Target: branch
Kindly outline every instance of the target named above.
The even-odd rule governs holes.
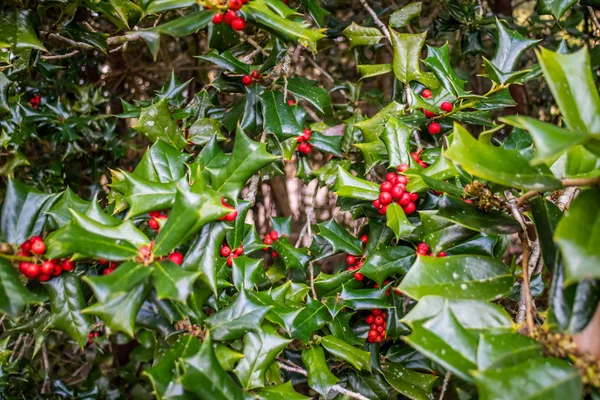
[[[360,2],[373,19],[375,23],[379,28],[391,44],[392,41],[391,38],[389,31],[386,26],[382,22],[372,8],[367,4],[366,0],[359,0]]]
[[[443,384],[442,386],[440,395],[439,400],[443,400],[445,394],[447,390],[450,379],[452,375],[452,373],[451,372],[447,372],[444,378]]]
[[[292,372],[308,377],[307,371],[303,369],[289,361],[280,359],[279,364],[280,368],[287,371]],[[339,393],[354,399],[363,400],[369,400],[368,398],[358,393],[349,390],[337,384],[332,387],[332,389]]]
[[[561,182],[565,187],[576,186],[576,187],[585,186],[591,186],[600,185],[600,176],[596,176],[598,177],[588,178],[580,178],[562,179]]]
[[[43,55],[41,56],[42,60],[46,61],[51,60],[64,59],[69,58],[76,55],[80,53],[80,50],[74,50],[70,52],[65,54],[57,55]]]

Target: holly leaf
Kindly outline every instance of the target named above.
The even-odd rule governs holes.
[[[278,355],[287,345],[291,340],[285,339],[275,333],[259,332],[255,333],[251,332],[244,335],[244,356],[234,370],[243,387],[249,389],[264,387],[265,376],[267,369],[275,360]]]
[[[212,187],[217,191],[232,199],[236,199],[248,179],[258,171],[279,158],[267,152],[265,143],[258,143],[253,141],[238,127],[235,135],[236,139],[234,145],[233,151],[226,163],[218,168],[208,167],[212,180]]]
[[[237,338],[249,331],[256,332],[260,330],[260,326],[265,316],[271,307],[262,305],[255,300],[248,296],[246,291],[242,290],[234,301],[205,320],[206,324],[210,328],[211,336],[216,340],[229,340]]]
[[[171,116],[167,100],[164,96],[160,101],[146,108],[142,108],[139,119],[133,127],[136,130],[146,135],[151,141],[162,140],[178,149],[185,147],[187,143],[183,133]]]
[[[418,299],[428,295],[437,295],[455,299],[471,299],[492,300],[510,291],[514,281],[512,274],[502,261],[489,257],[465,255],[442,257],[418,256],[416,261],[402,281],[399,289],[405,294],[413,298]]]
[[[557,21],[562,17],[567,10],[577,3],[577,0],[539,0],[537,3],[537,13],[540,15],[552,14]]]
[[[393,363],[382,367],[384,376],[387,382],[398,392],[412,400],[427,400],[432,392],[434,384],[439,377],[429,374],[425,374],[410,370],[407,368],[397,363]]]
[[[411,160],[410,155],[410,140],[412,133],[412,129],[395,118],[390,118],[387,122],[381,137],[386,146],[389,162],[391,166],[396,166],[403,163],[409,164]]]
[[[366,310],[380,308],[386,308],[390,307],[388,300],[385,294],[385,290],[371,289],[349,289],[344,285],[339,297],[345,306],[349,307],[355,310]]]
[[[112,293],[126,292],[135,287],[147,282],[152,273],[152,268],[130,261],[122,264],[116,268],[114,272],[108,275],[86,276],[82,278],[91,288],[96,298],[100,302],[106,302]]]
[[[6,47],[13,48],[13,52],[18,50],[33,49],[43,51],[47,51],[38,38],[30,17],[30,11],[26,10],[12,11],[4,10],[0,15],[0,24],[3,28],[0,34],[0,47],[4,48]]]
[[[326,307],[323,303],[308,297],[307,300],[306,306],[296,317],[293,322],[291,331],[292,337],[296,338],[305,343],[308,342],[313,332],[319,329],[332,319]]]
[[[0,310],[11,317],[15,318],[19,316],[26,305],[39,302],[41,301],[21,283],[18,272],[7,259],[0,258]]]
[[[407,25],[413,20],[419,17],[421,13],[422,9],[422,2],[413,2],[415,3],[410,3],[399,10],[395,11],[390,15],[389,22],[389,26],[392,28],[399,28],[403,27]]]
[[[362,254],[362,242],[350,234],[333,219],[331,219],[317,225],[319,229],[319,235],[331,244],[334,253],[341,252],[353,255],[358,255]]]
[[[311,388],[320,394],[326,397],[334,385],[336,385],[339,380],[336,376],[331,373],[326,360],[323,348],[317,345],[313,345],[302,352],[302,360],[308,372],[308,383]]]
[[[320,344],[331,354],[347,362],[359,370],[364,370],[371,371],[371,357],[369,352],[357,348],[347,343],[343,340],[332,335],[329,335],[321,338]]]
[[[272,243],[271,248],[276,251],[283,261],[287,268],[292,268],[299,269],[304,271],[311,258],[308,254],[307,249],[299,249],[293,246],[289,241],[288,237],[281,237]]]
[[[439,48],[428,46],[428,57],[423,62],[434,74],[443,87],[450,93],[457,98],[465,97],[470,94],[464,90],[465,81],[459,78],[450,64],[448,42],[441,47]]]
[[[304,396],[295,391],[291,381],[288,381],[284,383],[279,385],[273,385],[257,390],[256,393],[260,400],[308,400],[309,397]],[[311,0],[301,0],[304,1],[313,1]]]
[[[491,61],[491,65],[495,67],[500,71],[504,73],[513,72],[520,57],[525,51],[539,42],[539,40],[531,40],[524,37],[516,31],[507,29],[499,20],[496,20],[497,38],[497,45],[495,54]]]
[[[368,64],[366,65],[357,65],[357,71],[362,76],[360,80],[364,79],[378,76],[386,74],[392,72],[393,68],[391,64]]]
[[[128,219],[151,211],[169,209],[173,206],[176,195],[178,182],[172,181],[165,183],[149,181],[124,171],[120,173],[123,178],[124,189],[123,194],[123,200],[130,206],[126,218]],[[120,186],[116,188],[114,179],[112,189],[119,190]]]
[[[264,265],[262,260],[257,260],[246,257],[245,256],[233,259],[232,274],[233,282],[238,291],[244,290],[249,291],[257,288],[260,284],[265,283],[267,279],[264,270]]]
[[[330,96],[326,90],[318,86],[315,81],[309,80],[301,76],[286,78],[285,82],[281,77],[276,83],[283,87],[287,83],[287,90],[293,94],[297,98],[305,100],[311,104],[320,112],[326,115],[330,115],[332,111]],[[292,109],[286,103],[287,109]],[[276,101],[283,100],[282,96]]]
[[[383,286],[383,281],[387,278],[393,275],[398,274],[404,275],[408,272],[415,260],[415,251],[409,247],[399,246],[393,247],[385,247],[369,255],[363,266],[360,268],[360,273],[376,282],[380,287]]]
[[[379,29],[372,27],[364,27],[353,22],[348,26],[346,27],[342,33],[343,36],[347,38],[351,47],[364,46],[373,46],[379,43],[383,37]]]
[[[399,33],[390,28],[391,39],[394,52],[392,65],[394,74],[399,81],[406,84],[421,77],[423,75],[420,68],[420,54],[426,38],[426,33],[420,34],[405,34]]]
[[[152,278],[154,287],[159,299],[173,299],[185,303],[192,290],[195,281],[201,273],[200,271],[191,271],[184,269],[170,261],[160,261],[153,264]]]
[[[401,206],[395,203],[393,203],[388,205],[386,212],[387,222],[387,226],[391,228],[394,232],[397,240],[398,239],[411,233],[415,228],[408,220]]]
[[[335,186],[336,190],[335,193],[341,197],[348,197],[360,200],[372,201],[378,198],[380,191],[379,186],[374,183],[356,177],[340,167],[338,167],[338,178]]]
[[[272,91],[265,91],[260,97],[263,108],[264,124],[264,130],[268,133],[275,135],[280,141],[302,134],[303,128],[298,122],[294,114],[293,107],[290,107],[284,99],[283,93]]]
[[[480,337],[478,348],[477,359],[478,369],[481,371],[491,369],[501,368],[515,365],[528,360],[538,358],[543,356],[543,349],[540,343],[526,336],[511,332],[507,333],[489,332],[491,333],[483,333]]]
[[[144,155],[144,156],[151,165],[159,182],[168,182],[177,181],[184,177],[186,172],[186,167],[185,162],[189,157],[187,154],[183,153],[176,148],[163,141],[156,141],[148,150]],[[189,129],[193,128],[194,125]]]
[[[65,225],[72,220],[71,216],[70,209],[83,213],[88,209],[91,203],[82,199],[74,193],[68,186],[65,191],[61,193],[57,200],[45,213],[50,217],[48,223],[51,230],[55,230]]]
[[[52,316],[51,323],[54,328],[65,332],[70,336],[83,348],[88,339],[88,335],[91,330],[92,321],[89,315],[85,315],[82,311],[86,307],[86,302],[82,291],[80,278],[73,273],[64,273],[61,275],[53,278],[44,284],[48,292],[50,300]]]

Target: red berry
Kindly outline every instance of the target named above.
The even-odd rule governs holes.
[[[433,97],[432,91],[428,89],[424,89],[421,93],[421,96],[428,99]]]
[[[29,240],[27,240],[21,244],[20,248],[25,252],[30,252],[32,248],[32,242]]]
[[[393,184],[394,183],[397,176],[398,175],[394,172],[390,172],[386,174],[386,181],[387,181]]]
[[[54,268],[52,274],[54,276],[59,276],[63,271],[62,265],[60,264],[54,264]]]
[[[377,199],[373,201],[372,204],[376,209],[380,209],[382,205],[379,199]]]
[[[168,258],[169,260],[178,265],[181,265],[183,262],[183,258],[184,258],[182,253],[176,251],[172,253],[171,253]]]
[[[234,253],[234,255],[238,256],[243,254],[243,247],[241,244],[238,248],[233,251]]]
[[[276,231],[271,231],[269,235],[273,241],[277,240],[279,236],[278,232]]]
[[[373,324],[375,317],[373,315],[369,315],[365,318],[365,322],[370,325]]]
[[[424,113],[427,118],[432,118],[436,116],[437,115],[433,112],[426,109],[425,108]]]
[[[229,8],[234,10],[238,10],[242,7],[243,3],[241,0],[229,0]]]
[[[306,128],[304,131],[303,135],[306,141],[308,141],[310,140],[312,135],[312,131],[310,129]]]
[[[416,210],[416,206],[414,202],[412,202],[403,207],[403,210],[407,216],[411,214]]]
[[[447,255],[448,254],[444,251],[437,254],[439,255],[436,256],[441,257],[446,257]]]
[[[37,241],[43,241],[43,239],[39,236],[34,236],[29,239],[32,243],[32,244]]]
[[[378,333],[380,333],[384,332],[385,328],[382,326],[378,326],[376,330],[377,330]]]
[[[292,99],[288,99],[287,103],[288,103],[289,106],[294,106],[295,104],[294,100]]]
[[[240,31],[246,28],[246,23],[244,19],[242,18],[237,18],[232,21],[231,26],[235,31]]]
[[[370,325],[370,329],[372,330],[376,330],[377,326],[377,325],[373,323],[373,324]]]
[[[42,263],[40,270],[42,274],[46,275],[50,275],[53,273],[54,269],[54,264],[50,261],[44,261],[46,262]]]
[[[365,245],[368,243],[368,235],[365,235],[361,236],[359,240]]]
[[[384,322],[384,320],[382,316],[377,316],[375,319],[374,323],[379,326],[380,324],[381,326]]]
[[[66,259],[62,260],[62,268],[66,271],[72,271],[74,268],[74,263],[69,259]]]
[[[45,282],[47,281],[52,277],[49,275],[42,274],[41,276],[40,274],[38,278],[40,282]]]
[[[368,335],[368,339],[371,341],[374,341],[379,336],[377,331],[376,329],[374,330],[370,330]]]
[[[229,256],[227,259],[227,265],[230,267],[232,267],[233,263],[233,256]]]
[[[404,207],[405,206],[406,206],[411,202],[410,198],[410,194],[408,192],[404,192],[399,199],[399,204]]]
[[[414,152],[412,152],[411,154],[410,152],[411,159],[412,157],[415,162],[419,162],[420,160],[420,155],[418,153]]]
[[[222,257],[228,257],[230,256],[232,252],[230,247],[226,245],[225,245],[221,247],[220,252],[220,253]]]
[[[151,218],[148,222],[149,227],[154,230],[158,230],[160,226],[156,218]]]
[[[347,264],[352,265],[356,262],[356,258],[352,255],[347,255],[346,260]]]
[[[237,217],[238,213],[237,211],[232,211],[232,212],[228,214],[225,216],[225,220],[229,222],[233,222]]]
[[[99,262],[98,263],[101,265],[106,265],[108,264],[108,260],[101,259],[97,261]]]
[[[439,124],[434,122],[430,124],[428,128],[428,132],[432,135],[436,135],[440,133],[441,132],[441,128]]]
[[[379,309],[375,309],[370,312],[375,316],[379,316],[381,315],[383,311]]]
[[[423,250],[427,251],[429,250],[429,246],[426,243],[422,242],[423,243],[419,243],[417,247],[419,249],[425,249]]]
[[[364,279],[364,275],[358,272],[354,274],[354,279],[358,281],[362,281]]]
[[[390,204],[392,201],[392,197],[391,193],[387,192],[381,192],[379,196],[379,200],[383,206]]]
[[[404,185],[396,185],[392,188],[391,193],[392,197],[397,200],[398,198],[399,200],[404,193],[405,193],[405,189]]]
[[[39,265],[32,263],[28,263],[28,265],[26,266],[24,275],[29,279],[33,279],[40,275],[41,270]]]
[[[410,193],[410,200],[413,202],[417,201],[419,197],[418,193]]]
[[[252,77],[248,75],[244,76],[243,76],[241,80],[242,84],[246,85],[244,86],[249,86],[251,85],[253,81],[252,82]]]
[[[383,192],[390,192],[393,186],[393,184],[392,183],[388,181],[384,181],[380,186],[380,191]]]
[[[274,242],[273,241],[270,236],[266,236],[263,242],[266,245],[270,245]]]
[[[409,165],[405,163],[401,163],[403,164],[399,164],[397,168],[398,172],[403,172],[408,169],[409,169]]]
[[[271,251],[271,255],[273,258],[277,258],[279,256],[277,252],[273,251],[272,253]]]
[[[224,16],[223,14],[219,13],[218,13],[214,15],[213,18],[212,22],[215,24],[221,24],[223,22]]]
[[[385,215],[386,214],[388,205],[385,205],[381,207],[378,211],[381,215]]]
[[[403,293],[398,289],[393,290],[395,291],[395,292],[398,296],[402,296]]]
[[[453,107],[453,104],[449,102],[444,102],[440,104],[440,109],[445,112],[449,112],[452,111]]]
[[[469,204],[473,204],[473,201],[469,199],[466,199],[462,201],[464,201],[464,202]]]
[[[423,256],[427,255],[427,250],[421,249],[417,249],[416,253]]]
[[[395,184],[397,185],[402,184],[406,185],[408,182],[408,180],[406,176],[402,175],[398,175],[395,180]]]
[[[37,240],[32,243],[31,251],[35,254],[40,255],[46,252],[46,246],[44,242],[40,239],[41,240]]]
[[[224,16],[224,20],[225,24],[230,25],[231,25],[233,21],[237,18],[237,14],[236,11],[232,10],[228,10],[225,14]]]
[[[262,77],[258,70],[253,70],[251,74],[251,77],[256,80],[261,80],[262,78]]]
[[[114,270],[113,268],[107,268],[103,270],[103,275],[107,275],[111,274]]]

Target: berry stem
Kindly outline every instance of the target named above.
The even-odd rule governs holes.
[[[31,262],[35,262],[35,258],[33,257],[28,257],[13,255],[9,255],[0,253],[0,258],[3,258],[12,261],[18,261]]]

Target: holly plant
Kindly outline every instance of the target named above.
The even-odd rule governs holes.
[[[356,20],[326,1],[236,0],[75,1],[24,1],[0,7],[0,126],[6,159],[0,228],[0,392],[2,398],[130,399],[432,399],[572,399],[600,397],[600,363],[597,343],[600,266],[600,98],[597,88],[597,62],[587,47],[564,40],[547,46],[508,20],[486,16],[469,2],[440,2],[435,32],[419,25],[423,3],[378,8],[360,0]],[[201,82],[181,81],[174,71],[161,89],[115,100],[91,85],[57,87],[56,76],[75,76],[87,53],[108,56],[138,42],[150,65],[162,53],[161,36],[204,41],[188,50],[207,73]],[[552,115],[510,112],[519,105],[515,93],[532,84],[547,90]],[[64,160],[50,182],[48,168],[36,169],[35,143],[55,143],[53,157]],[[539,14],[551,14],[556,24],[587,6],[540,0]],[[306,189],[287,212],[273,205],[274,199],[287,196],[292,184]],[[476,74],[464,73],[455,52],[477,58]],[[318,57],[341,57],[338,71],[328,71]],[[458,40],[439,40],[448,30],[465,35]],[[390,82],[389,91],[374,92],[376,82]],[[327,196],[332,201],[330,211],[319,210]],[[314,74],[297,67],[305,59]]]

